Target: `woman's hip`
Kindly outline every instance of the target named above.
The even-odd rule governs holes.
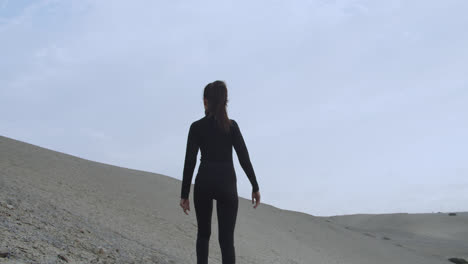
[[[232,162],[213,162],[205,161],[200,164],[195,180],[195,185],[203,186],[207,188],[234,188],[237,182],[236,175]]]
[[[200,164],[199,169],[198,167],[197,177],[201,177],[214,178],[212,179],[235,177],[235,173],[234,166],[231,160],[229,163],[228,161],[224,162],[225,161],[202,161]]]

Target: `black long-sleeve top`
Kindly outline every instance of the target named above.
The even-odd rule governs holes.
[[[199,148],[201,152],[200,162],[207,161],[232,161],[232,146],[235,149],[241,166],[248,178],[252,186],[254,192],[258,191],[259,189],[254,170],[250,160],[249,154],[246,145],[239,127],[236,121],[231,119],[231,125],[229,133],[225,133],[218,128],[213,116],[205,115],[204,117],[192,123],[189,130],[187,142],[182,184],[181,193],[181,198],[187,199],[189,195],[191,183],[196,162],[197,153]]]

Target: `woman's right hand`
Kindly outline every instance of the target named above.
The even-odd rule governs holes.
[[[185,199],[181,198],[180,202],[180,206],[181,206],[185,214],[188,215],[187,211],[190,211],[190,204],[189,199]]]
[[[260,192],[258,191],[256,192],[252,192],[252,204],[254,204],[254,199],[255,201],[255,205],[252,207],[256,208],[260,203]]]

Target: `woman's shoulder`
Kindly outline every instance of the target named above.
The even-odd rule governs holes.
[[[237,126],[238,125],[235,119],[230,119],[231,123],[231,126]]]
[[[210,119],[206,116],[204,116],[196,120],[191,123],[191,127],[196,128],[202,126],[203,126],[203,124],[210,121]],[[237,128],[238,126],[238,124],[236,120],[230,118],[230,126],[233,127]]]
[[[194,120],[191,124],[191,126],[198,126],[206,120],[207,118],[208,117],[204,116],[200,118],[196,120]]]

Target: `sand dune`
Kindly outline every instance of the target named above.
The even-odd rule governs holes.
[[[10,258],[0,258],[0,263],[66,263],[65,259],[70,263],[195,263],[196,220],[192,202],[190,215],[186,216],[179,207],[180,181],[160,174],[128,169],[87,160],[0,136],[0,249],[8,249]],[[256,209],[252,208],[249,201],[241,198],[235,236],[237,263],[276,263],[287,264],[306,263],[381,264],[394,263],[423,264],[448,263],[447,257],[467,257],[467,215],[461,214],[451,218],[436,214],[388,216],[357,216],[315,217],[307,214],[279,209],[267,204],[262,204]],[[217,239],[217,218],[214,210],[210,251],[210,263],[220,263],[220,252]],[[445,250],[434,246],[447,241]],[[391,240],[382,239],[387,235]]]
[[[397,245],[419,252],[423,252],[427,254],[445,258],[456,256],[468,259],[468,212],[457,212],[455,216],[450,216],[449,213],[441,213],[421,214],[405,214],[407,213],[374,215],[364,214],[331,217],[332,221],[354,231],[363,233],[368,236],[381,238]]]

